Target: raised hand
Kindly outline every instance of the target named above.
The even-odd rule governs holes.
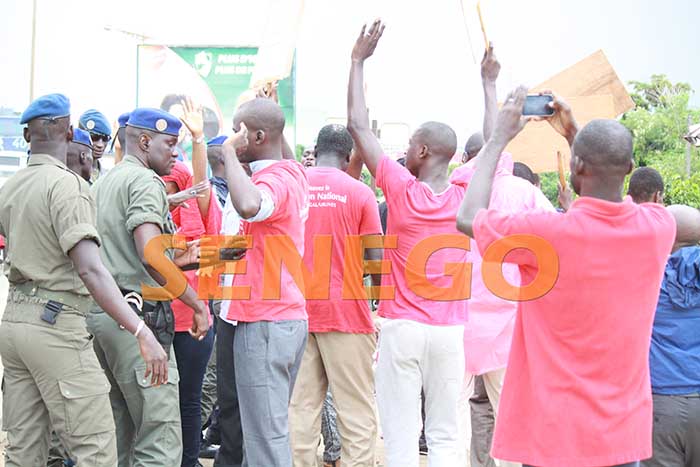
[[[528,120],[522,116],[523,108],[527,94],[527,87],[521,86],[509,94],[497,116],[493,139],[504,146],[514,138],[524,127]]]
[[[224,154],[232,154],[239,155],[245,152],[248,145],[248,131],[246,126],[242,121],[240,124],[240,130],[233,135],[227,138],[223,145]]]
[[[270,99],[279,104],[278,87],[278,80],[268,84],[262,87],[257,91],[257,98],[266,98]]]
[[[202,137],[204,125],[202,109],[202,105],[195,105],[193,101],[189,96],[184,100],[181,103],[183,110],[183,114],[181,118],[182,123],[187,127],[191,134],[193,139],[196,140]]]
[[[578,126],[573,114],[572,110],[569,104],[560,97],[550,91],[544,91],[539,94],[549,94],[553,95],[553,101],[547,105],[554,110],[554,115],[545,118],[554,129],[560,134],[565,137],[571,146],[578,131]]]
[[[573,201],[573,191],[569,188],[568,184],[563,187],[559,181],[558,186],[558,201],[561,207],[564,211],[568,211]]]
[[[498,77],[501,67],[500,63],[497,59],[494,53],[494,47],[491,41],[488,48],[485,52],[481,62],[481,71],[482,81],[487,82],[493,82],[495,83]]]
[[[353,61],[358,61],[362,62],[372,55],[384,30],[385,26],[378,18],[373,23],[366,34],[366,25],[363,26],[360,34],[356,41],[355,45],[353,48],[351,57]]]

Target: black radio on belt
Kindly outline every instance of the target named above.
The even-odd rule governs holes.
[[[41,316],[42,320],[52,325],[55,325],[59,314],[61,312],[64,305],[61,303],[51,300],[49,300],[45,306]]]

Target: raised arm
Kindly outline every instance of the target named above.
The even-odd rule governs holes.
[[[363,159],[357,148],[352,150],[350,157],[350,161],[346,169],[346,173],[353,178],[359,180],[361,179],[363,165]]]
[[[184,114],[181,120],[191,133],[192,139],[192,156],[193,186],[208,181],[207,172],[207,153],[206,144],[204,140],[204,126],[202,110],[202,106],[195,106],[191,98],[188,98],[181,103],[184,110]],[[197,201],[201,216],[204,220],[208,214],[211,198],[211,187],[207,185],[207,188],[200,191]]]
[[[241,123],[240,130],[234,135],[228,138],[222,146],[224,157],[225,175],[228,187],[230,188],[229,195],[234,208],[243,219],[250,219],[259,213],[262,202],[262,195],[243,168],[238,159],[237,155],[246,149],[248,142],[247,129],[244,123]]]
[[[493,44],[489,42],[489,47],[485,53],[481,63],[481,74],[484,93],[485,109],[483,128],[483,136],[485,142],[492,136],[495,125],[498,112],[496,83],[500,70],[501,66],[495,56],[494,51]]]
[[[522,116],[522,111],[527,93],[526,87],[519,87],[518,89],[510,93],[498,115],[493,133],[479,153],[479,162],[477,166],[457,215],[457,229],[473,238],[473,222],[479,210],[488,208],[491,196],[493,180],[498,161],[502,152],[506,146],[522,129],[527,121]]]
[[[544,91],[540,94],[553,94],[554,100],[547,105],[554,110],[554,114],[546,119],[555,130],[566,139],[570,147],[572,147],[578,130],[578,125],[575,119],[570,105],[559,96],[549,91]]]
[[[363,27],[353,49],[348,89],[348,129],[354,140],[356,148],[372,175],[376,177],[376,171],[378,164],[382,157],[383,151],[376,137],[371,130],[368,111],[365,100],[363,71],[364,61],[372,55],[384,30],[384,25],[377,19],[366,34],[366,26]]]

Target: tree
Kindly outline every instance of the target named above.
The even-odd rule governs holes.
[[[688,83],[671,83],[665,75],[653,75],[649,83],[634,81],[629,83],[632,87],[631,95],[637,107],[623,116],[621,121],[634,135],[634,157],[637,166],[651,166],[660,172],[666,184],[666,204],[688,204],[695,207],[700,207],[700,157],[694,148],[691,153],[691,176],[687,177],[685,171],[685,156],[686,144],[683,137],[688,130],[688,116],[692,122],[700,122],[700,110],[689,108],[689,100],[693,90]]]

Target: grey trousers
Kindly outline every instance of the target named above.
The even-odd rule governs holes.
[[[489,399],[482,375],[478,375],[474,377],[474,391],[469,400],[472,432],[470,450],[470,463],[471,467],[495,467],[495,461],[489,456],[495,423],[495,419],[492,406]]]
[[[654,394],[653,399],[653,412],[654,416],[653,431],[653,457],[642,462],[642,467],[700,467],[700,398],[697,394],[692,396],[658,395]]]
[[[293,464],[289,437],[288,414],[289,404],[308,336],[308,324],[306,320],[290,320],[273,322],[239,322],[234,343],[235,376],[238,393],[245,450],[244,467],[289,467]]]
[[[206,370],[203,381],[201,403],[202,427],[204,427],[210,416],[217,402],[217,384],[216,361],[216,345],[214,345]],[[212,312],[215,316],[214,321],[219,318],[221,306],[221,300],[214,300],[211,302]]]

